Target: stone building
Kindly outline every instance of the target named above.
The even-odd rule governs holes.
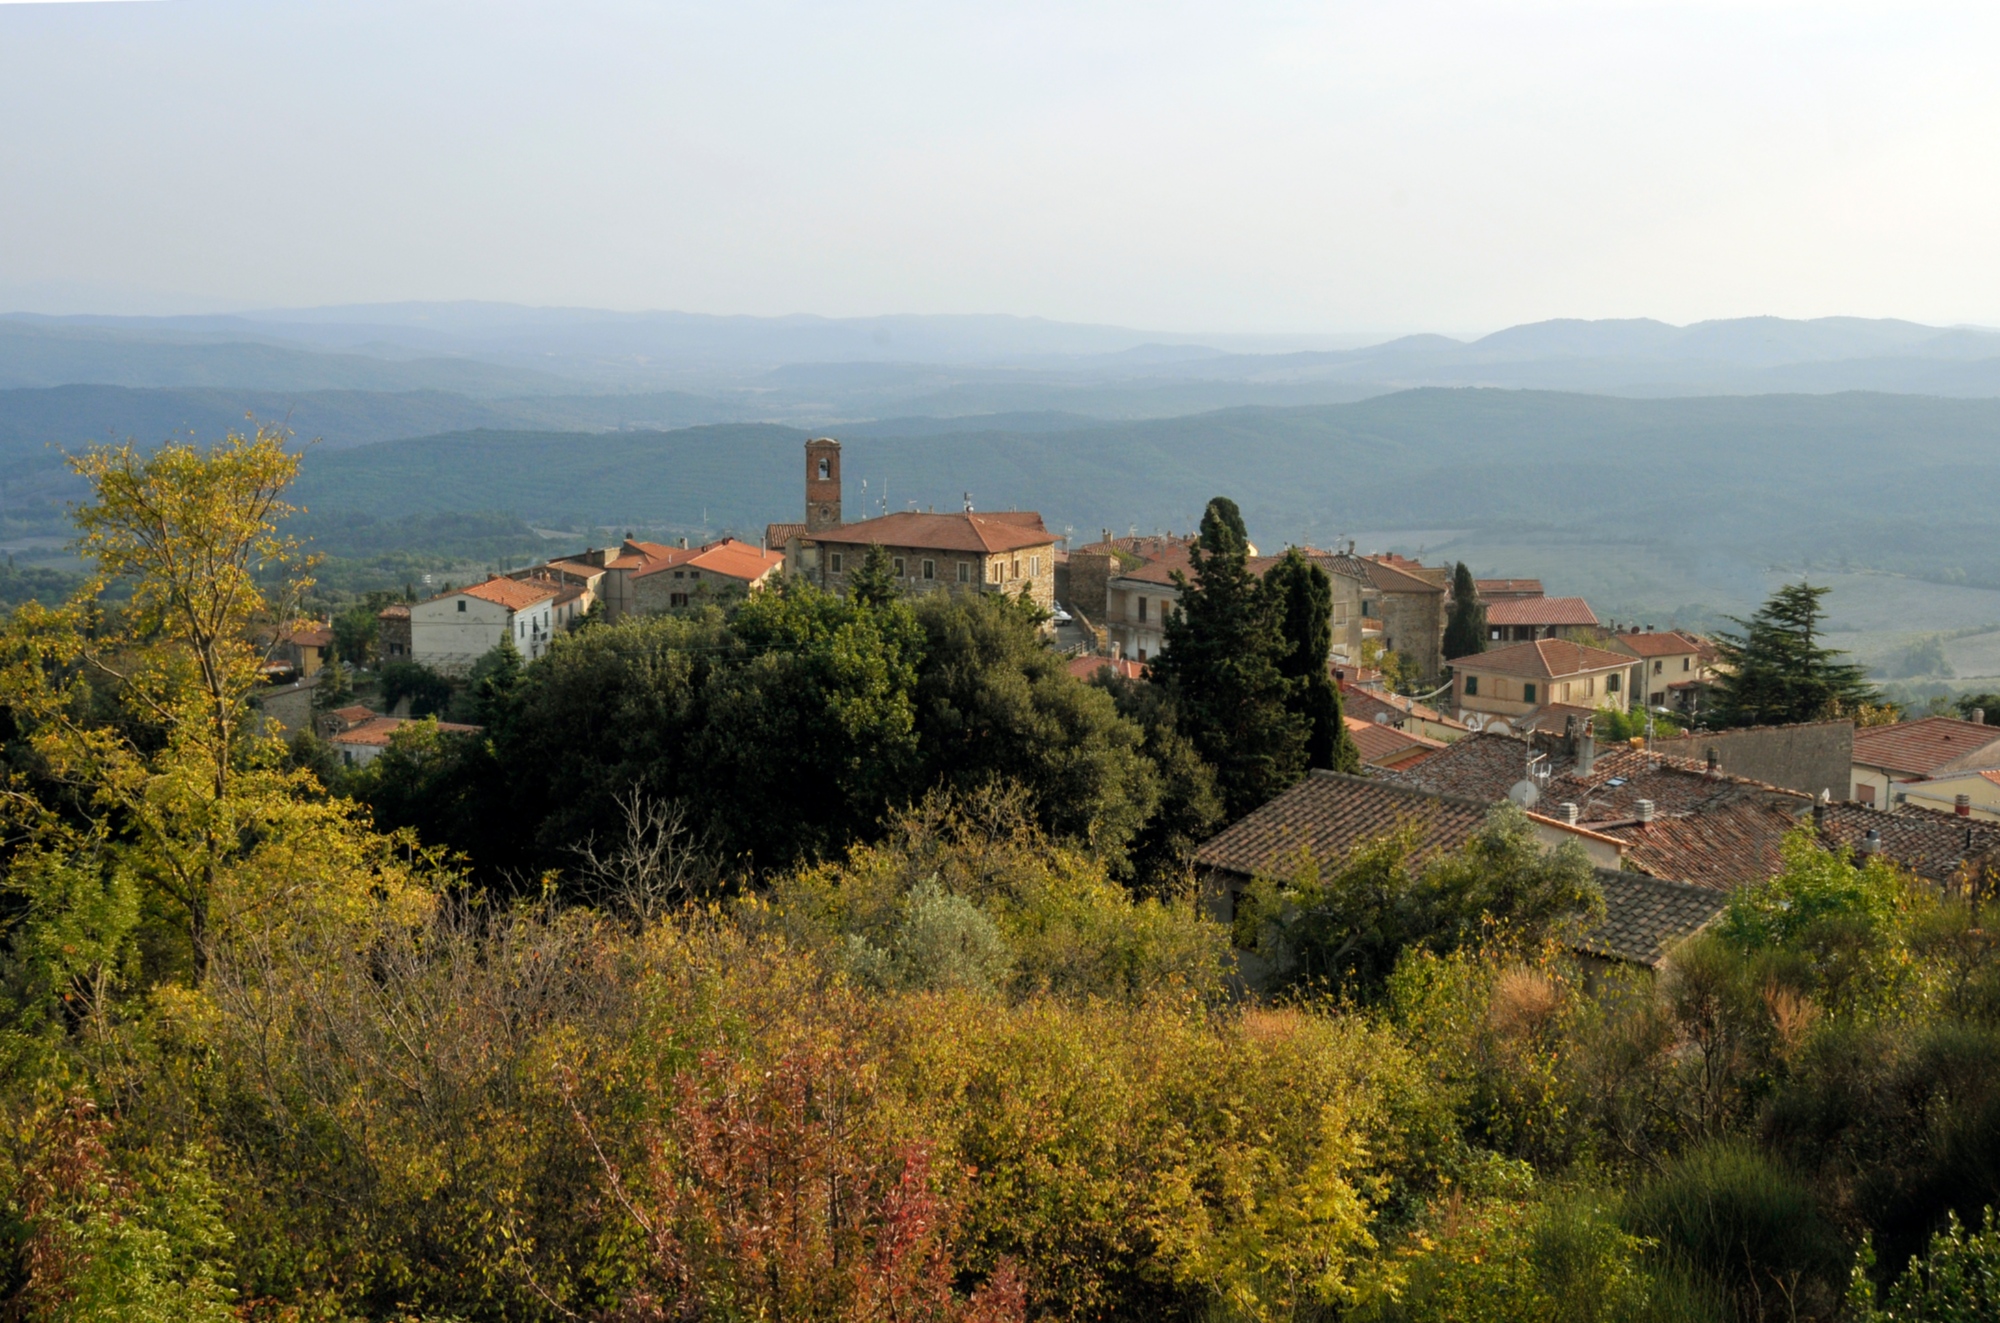
[[[1024,592],[1046,612],[1055,608],[1056,541],[1036,512],[898,512],[854,523],[841,522],[840,443],[828,437],[806,442],[806,519],[798,525],[774,524],[767,527],[766,545],[783,538],[785,573],[799,575],[830,592],[844,593],[872,545],[887,549],[896,583],[901,592],[996,593],[1018,596]]]

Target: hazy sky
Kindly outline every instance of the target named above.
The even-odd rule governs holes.
[[[1008,312],[1181,330],[1477,330],[1550,316],[1894,315],[1941,323],[2000,321],[2000,4],[1683,2],[1221,3],[627,3],[616,0],[155,0],[143,3],[0,3],[0,304],[95,305],[108,310],[465,298],[732,313]]]

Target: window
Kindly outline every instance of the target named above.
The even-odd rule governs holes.
[[[894,557],[892,561],[894,575],[899,578],[905,577],[905,559],[902,557]]]
[[[961,561],[957,566],[957,581],[962,584],[969,583],[970,579],[970,563]]]
[[[1594,697],[1596,692],[1595,687],[1595,677],[1590,677],[1585,680],[1584,689],[1585,697]]]
[[[1021,576],[1021,564],[1019,558],[1017,557],[1012,560],[1010,578],[1018,580]]]
[[[684,592],[678,592],[670,594],[670,606],[675,607],[684,607],[688,605],[689,599],[688,594]]]
[[[1683,672],[1691,670],[1691,658],[1683,657]]]
[[[1617,673],[1612,673],[1606,677],[1606,692],[1613,694],[1620,692],[1621,683],[1621,676]]]
[[[1857,784],[1855,788],[1855,799],[1862,804],[1873,805],[1876,799],[1876,791],[1874,786],[1870,784]]]
[[[1529,703],[1536,702],[1537,689],[1535,684],[1524,682],[1522,687],[1523,691],[1522,701]]]
[[[1145,622],[1148,618],[1148,599],[1142,595],[1136,596],[1137,618],[1140,622]]]
[[[1040,571],[1040,556],[1032,556],[1030,559],[1030,577],[1039,577]]]
[[[843,554],[838,552],[832,552],[829,557],[830,563],[830,568],[833,573],[840,573],[843,569]]]
[[[1662,674],[1663,668],[1663,661],[1656,660],[1653,664],[1653,674],[1658,675]]]
[[[931,559],[924,559],[922,562],[922,578],[926,580],[931,580],[935,579],[935,561]]]
[[[1498,628],[1494,628],[1490,630],[1490,641],[1499,641],[1502,636],[1502,631]]]
[[[465,600],[461,599],[457,603],[457,609],[461,614],[467,611],[467,604]]]
[[[1003,581],[1004,567],[1002,562],[996,560],[990,564],[990,582],[997,584]]]
[[[1479,676],[1469,674],[1464,677],[1463,693],[1467,696],[1477,696],[1479,692]]]
[[[1568,702],[1571,697],[1571,685],[1565,682],[1561,687],[1561,701]]]
[[[1147,650],[1140,647],[1137,651],[1137,660],[1144,663],[1147,659]]]
[[[683,579],[685,576],[685,572],[677,569],[674,573],[674,577],[677,579]]]
[[[1362,603],[1362,614],[1365,619],[1373,616],[1372,603],[1365,599]]]
[[[817,462],[817,476],[819,480],[825,481],[830,479],[830,460],[826,457],[820,457]]]

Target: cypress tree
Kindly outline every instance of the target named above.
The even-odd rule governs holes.
[[[1781,587],[1749,621],[1731,617],[1744,631],[1740,634],[1723,633],[1716,642],[1726,669],[1717,684],[1713,717],[1719,724],[1731,726],[1792,723],[1819,720],[1881,701],[1860,666],[1838,660],[1847,654],[1821,645],[1818,638],[1823,611],[1820,600],[1831,590],[1802,583]]]
[[[1151,664],[1152,678],[1172,688],[1182,727],[1204,760],[1214,767],[1228,818],[1240,818],[1301,779],[1306,769],[1307,723],[1289,708],[1292,686],[1277,665],[1286,648],[1272,602],[1248,570],[1248,543],[1240,512],[1233,501],[1219,496],[1208,503],[1191,557],[1194,578],[1176,573],[1182,600],[1165,622],[1163,651]]]
[[[1290,548],[1281,562],[1266,574],[1263,585],[1280,622],[1283,645],[1277,668],[1293,685],[1289,709],[1308,724],[1306,765],[1351,773],[1360,771],[1360,755],[1345,727],[1340,693],[1328,670],[1331,640],[1332,584],[1324,569],[1308,560],[1297,548]]]
[[[852,602],[867,606],[880,606],[892,600],[899,594],[889,551],[883,544],[870,544],[859,567],[849,576],[847,596]]]
[[[1452,591],[1453,601],[1443,640],[1443,651],[1446,659],[1476,655],[1486,650],[1487,634],[1485,606],[1478,600],[1475,582],[1467,564],[1459,562],[1455,568]]]

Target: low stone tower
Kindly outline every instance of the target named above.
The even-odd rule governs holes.
[[[806,479],[806,507],[805,530],[808,536],[820,530],[839,526],[843,521],[841,500],[842,492],[840,471],[841,445],[837,440],[830,438],[814,438],[805,443],[807,472]]]

